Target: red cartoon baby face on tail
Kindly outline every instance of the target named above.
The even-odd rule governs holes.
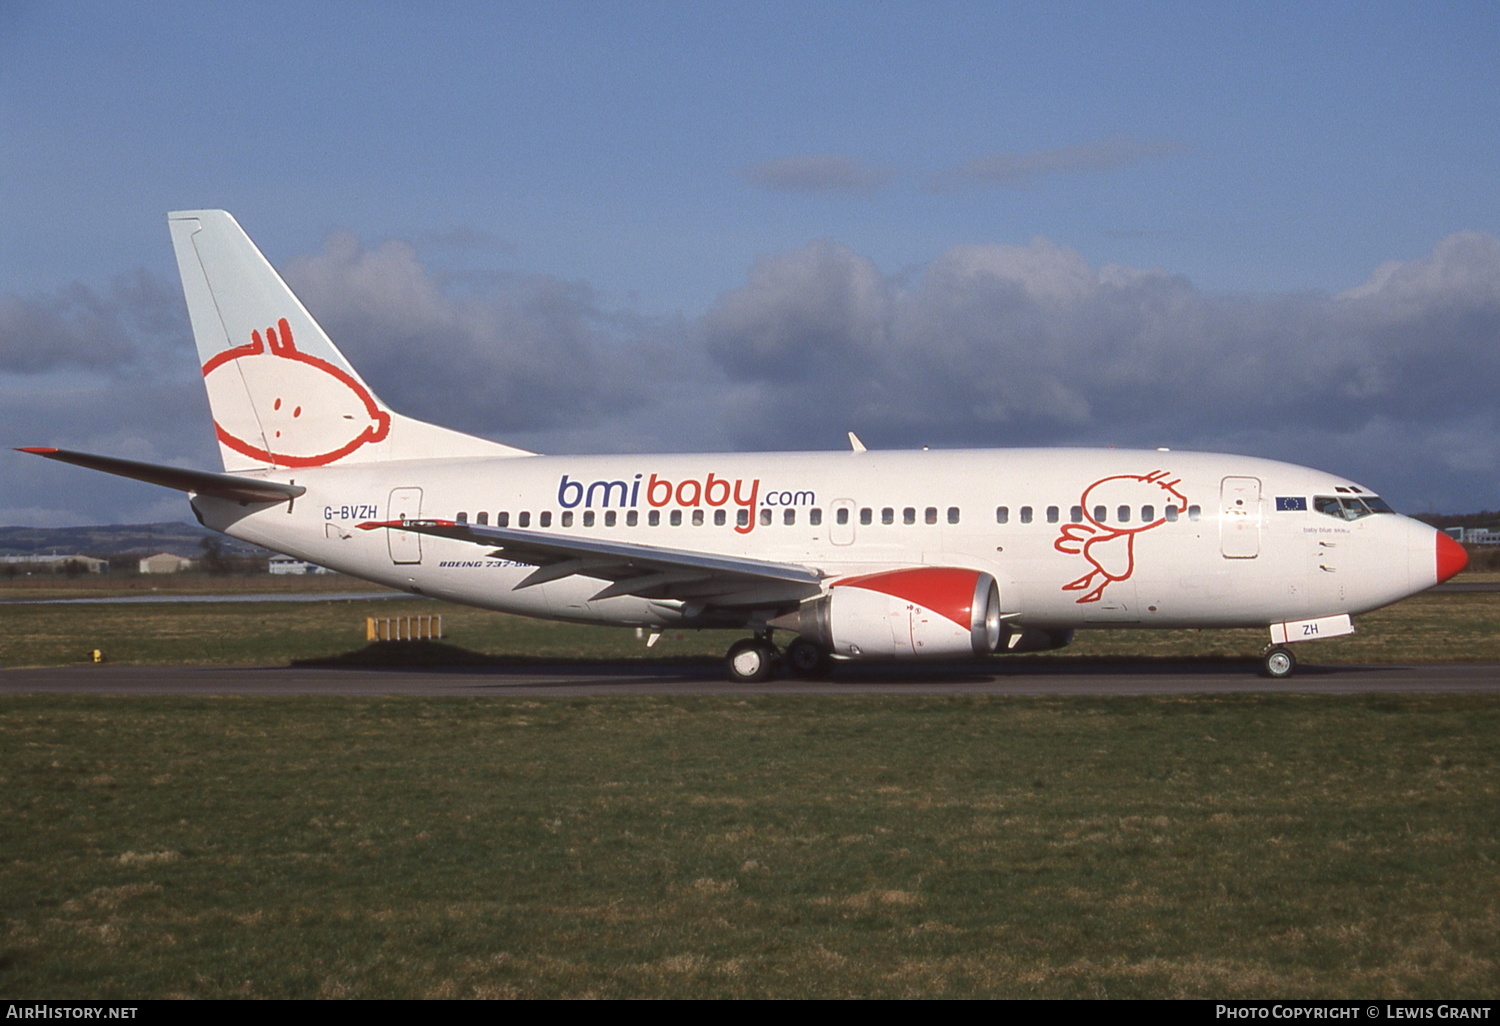
[[[1186,505],[1186,499],[1178,489],[1180,479],[1167,480],[1167,471],[1154,471],[1147,474],[1110,476],[1086,487],[1080,498],[1084,522],[1065,524],[1053,546],[1059,552],[1082,555],[1092,567],[1088,573],[1062,586],[1064,590],[1081,590],[1087,592],[1075,601],[1079,604],[1100,601],[1109,583],[1129,578],[1134,571],[1134,538],[1140,533],[1157,527],[1166,522],[1166,507],[1170,505],[1181,511]],[[1121,507],[1125,507],[1129,517],[1120,517]],[[1102,506],[1104,516],[1096,516]]]
[[[285,317],[273,328],[251,332],[251,343],[219,353],[204,364],[203,370],[220,442],[239,453],[283,467],[322,466],[336,461],[363,445],[383,440],[389,431],[390,415],[378,408],[368,389],[346,372],[314,356],[297,351]]]

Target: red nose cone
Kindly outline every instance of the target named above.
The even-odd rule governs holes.
[[[1446,533],[1438,532],[1436,543],[1436,565],[1437,581],[1440,583],[1449,579],[1463,570],[1468,565],[1468,555],[1465,549]]]

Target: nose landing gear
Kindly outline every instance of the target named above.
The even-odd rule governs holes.
[[[1294,655],[1289,648],[1274,645],[1269,647],[1262,653],[1262,675],[1271,679],[1283,679],[1291,676],[1295,670],[1296,662]]]

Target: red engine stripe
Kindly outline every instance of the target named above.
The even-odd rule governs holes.
[[[845,579],[834,582],[833,587],[850,586],[883,593],[919,605],[951,620],[965,629],[971,628],[973,599],[979,575],[979,571],[949,567],[916,567]]]

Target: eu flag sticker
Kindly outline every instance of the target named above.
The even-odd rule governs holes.
[[[1277,496],[1276,501],[1276,511],[1306,511],[1307,507],[1307,500],[1304,496],[1286,497]]]

